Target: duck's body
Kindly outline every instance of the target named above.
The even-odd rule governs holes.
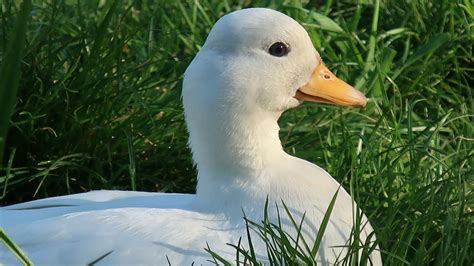
[[[211,195],[215,200],[211,202],[200,202],[195,195],[136,192],[124,191],[98,191],[29,202],[4,208],[1,213],[1,222],[3,227],[24,250],[37,265],[84,265],[92,262],[107,254],[97,265],[142,264],[166,263],[167,258],[174,265],[189,265],[194,261],[197,265],[209,263],[210,255],[204,250],[207,242],[212,250],[232,261],[235,257],[235,250],[225,243],[238,243],[240,237],[246,247],[246,233],[242,209],[251,220],[258,221],[262,219],[266,195],[269,195],[270,206],[269,212],[275,222],[276,211],[270,204],[282,201],[291,209],[295,218],[301,219],[301,210],[306,210],[305,236],[309,239],[313,240],[321,220],[332,197],[340,186],[321,169],[302,160],[292,157],[292,164],[306,174],[298,176],[288,172],[286,178],[280,180],[282,172],[267,178],[278,182],[272,182],[257,184],[235,184],[236,188],[225,192],[234,196],[227,201],[221,201],[219,193]],[[344,249],[327,247],[345,245],[352,228],[352,202],[350,197],[344,190],[340,189],[322,245],[327,248],[321,249],[319,261],[332,262],[345,256]],[[266,257],[265,247],[255,234],[253,238],[255,250],[259,251],[263,261]],[[280,203],[281,215],[290,233],[293,227],[287,222],[283,207]],[[364,240],[371,229],[367,225],[360,237]],[[322,193],[305,189],[309,187],[317,187]],[[0,261],[8,261],[4,256],[0,255]],[[326,178],[308,178],[312,176],[324,177]],[[297,184],[293,180],[302,180]],[[280,170],[289,169],[282,166]]]
[[[216,23],[204,45],[186,72],[183,87],[183,98],[187,125],[190,132],[190,144],[198,170],[197,195],[107,191],[99,191],[35,201],[6,207],[0,210],[0,224],[37,264],[84,265],[98,260],[98,264],[164,264],[169,260],[173,265],[206,264],[211,257],[204,249],[208,244],[211,249],[231,261],[235,260],[235,249],[225,244],[237,244],[242,237],[242,245],[247,246],[246,233],[243,212],[249,219],[257,222],[262,220],[265,202],[268,196],[270,220],[277,222],[277,204],[284,227],[294,236],[294,228],[282,210],[283,201],[298,221],[304,214],[303,235],[309,241],[314,240],[327,208],[335,193],[339,190],[336,202],[318,254],[318,261],[330,264],[345,256],[343,246],[348,244],[353,226],[354,212],[358,211],[350,197],[329,174],[314,164],[291,156],[284,152],[278,137],[278,119],[282,112],[299,104],[299,99],[321,100],[321,98],[347,105],[364,105],[366,98],[346,87],[349,100],[311,92],[314,75],[323,64],[303,28],[289,17],[275,11],[264,9],[249,9],[229,14]],[[253,240],[258,255],[264,260],[267,254],[264,244],[255,236]],[[280,42],[289,46],[286,54],[268,47]],[[373,229],[366,223],[360,235],[363,243]],[[374,264],[381,265],[380,254],[374,251],[372,258]],[[0,261],[7,261],[6,256],[0,254]],[[274,25],[279,30],[271,30]]]

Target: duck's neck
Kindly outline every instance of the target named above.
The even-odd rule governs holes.
[[[210,113],[205,116],[187,117],[190,134],[190,143],[198,170],[198,182],[197,191],[198,199],[205,198],[227,191],[243,189],[246,184],[257,184],[264,181],[258,179],[265,174],[265,170],[273,164],[284,154],[279,137],[279,127],[277,121],[281,113],[277,112],[257,111],[247,114],[241,110],[238,112],[218,112]]]

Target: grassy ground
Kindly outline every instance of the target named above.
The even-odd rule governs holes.
[[[414,1],[310,1],[304,4],[294,0],[276,4],[272,1],[171,1],[74,1],[39,1],[33,1],[29,23],[18,91],[18,99],[12,115],[0,173],[1,205],[53,196],[99,189],[129,189],[174,192],[192,192],[197,179],[186,144],[187,138],[180,100],[181,77],[186,67],[203,42],[213,23],[226,12],[250,6],[265,6],[280,10],[301,22],[309,32],[317,49],[331,69],[370,96],[369,106],[363,110],[308,104],[285,113],[280,122],[282,143],[289,153],[316,163],[326,169],[349,190],[372,222],[387,264],[473,265],[473,232],[474,138],[474,102],[472,94],[473,76],[474,7],[471,1],[426,0]],[[6,48],[18,9],[17,1],[2,1],[0,22],[0,57],[4,65]]]

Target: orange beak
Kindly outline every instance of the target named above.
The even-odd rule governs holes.
[[[314,69],[314,71],[309,82],[299,89],[296,93],[295,98],[301,100],[333,104],[356,107],[365,107],[367,103],[367,99],[362,93],[338,78],[322,63]]]

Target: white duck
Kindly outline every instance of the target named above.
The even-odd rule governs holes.
[[[189,141],[198,170],[197,195],[153,193],[121,191],[97,191],[34,201],[1,208],[0,224],[37,265],[84,265],[95,261],[97,265],[166,264],[168,259],[173,265],[206,264],[211,257],[204,249],[208,242],[210,249],[235,262],[235,250],[225,243],[237,243],[240,237],[247,243],[242,210],[253,221],[261,221],[267,195],[270,205],[270,219],[276,220],[275,205],[283,200],[297,219],[305,212],[304,234],[307,239],[314,239],[328,205],[340,186],[331,176],[318,166],[285,153],[279,139],[277,120],[284,111],[297,106],[303,100],[353,106],[366,106],[366,99],[361,93],[337,78],[326,68],[303,27],[286,15],[269,9],[256,8],[236,11],[222,17],[212,29],[205,43],[186,71],[183,86],[183,98],[186,122],[190,135]],[[317,258],[322,264],[331,264],[344,255],[344,247],[350,237],[353,221],[353,203],[350,196],[341,187]],[[263,258],[266,254],[264,244],[253,238],[256,251]],[[360,236],[363,242],[373,230],[367,223]],[[381,265],[380,253],[376,251],[370,256],[375,265]],[[0,256],[0,261],[10,265],[13,261],[3,252]],[[284,220],[290,233],[292,227]]]

